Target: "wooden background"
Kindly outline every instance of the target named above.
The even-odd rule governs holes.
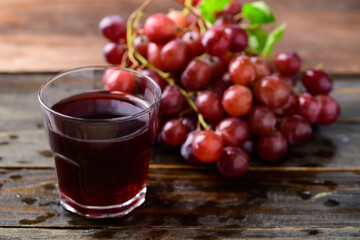
[[[86,65],[105,64],[102,57],[102,48],[106,41],[99,33],[97,28],[99,20],[105,15],[118,14],[125,18],[143,1],[139,0],[109,0],[103,1],[81,0],[0,0],[0,72],[53,72]],[[276,46],[276,51],[285,50],[296,50],[302,58],[306,67],[314,66],[319,63],[323,63],[329,72],[340,74],[360,74],[360,0],[271,0],[267,2],[272,6],[278,18],[279,23],[286,21],[288,26],[282,42]],[[168,8],[180,8],[179,4],[172,0],[154,0],[147,13],[166,12]]]
[[[283,161],[275,164],[267,164],[255,157],[252,161],[250,171],[239,180],[233,181],[222,178],[214,166],[190,166],[177,154],[166,152],[155,147],[152,155],[148,180],[148,191],[146,203],[126,217],[108,220],[88,220],[67,211],[60,207],[53,159],[45,136],[36,92],[43,82],[53,76],[55,72],[84,65],[105,64],[102,58],[102,48],[106,41],[98,33],[97,24],[102,17],[109,14],[119,14],[126,17],[142,0],[0,0],[0,239],[147,239],[229,239],[236,238],[259,239],[287,238],[306,239],[358,239],[360,235],[360,110],[360,0],[274,0],[268,1],[275,10],[280,22],[287,20],[288,27],[282,43],[277,45],[277,50],[296,50],[301,56],[306,68],[321,62],[333,74],[335,81],[334,97],[339,101],[342,111],[338,123],[328,127],[316,127],[310,141],[298,147],[290,148]],[[171,0],[155,0],[147,12],[152,13],[179,6]]]

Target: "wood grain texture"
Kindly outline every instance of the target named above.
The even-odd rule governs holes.
[[[329,127],[315,127],[312,139],[304,145],[290,149],[283,161],[276,164],[267,164],[253,156],[250,171],[239,180],[223,179],[213,165],[190,166],[174,151],[164,151],[155,146],[152,154],[148,180],[147,202],[127,216],[118,219],[96,220],[88,220],[64,210],[60,205],[55,170],[42,124],[40,109],[36,93],[41,84],[53,74],[0,74],[0,239],[20,239],[33,237],[39,239],[240,239],[271,239],[275,238],[292,239],[355,239],[360,237],[360,180],[359,144],[360,140],[360,113],[357,104],[360,99],[360,83],[357,76],[353,78],[336,76],[334,96],[341,104],[342,112],[339,122]]]
[[[203,230],[212,228],[219,230],[223,229],[264,228],[307,228],[311,227],[326,228],[339,228],[348,227],[357,228],[360,217],[360,206],[358,202],[360,194],[359,172],[293,172],[265,171],[251,172],[240,179],[236,181],[224,179],[217,173],[216,169],[153,169],[149,171],[147,201],[129,215],[119,219],[95,220],[87,220],[63,209],[59,204],[55,174],[55,170],[33,169],[0,169],[1,192],[0,199],[0,218],[2,227],[33,227],[86,229],[110,227],[114,229],[152,227],[163,227],[164,232],[173,227],[197,227]]]
[[[139,0],[107,0],[107,2],[87,0],[74,1],[70,0],[53,0],[49,1],[37,0],[1,0],[0,5],[0,72],[45,72],[62,70],[87,65],[104,64],[102,57],[102,48],[106,41],[100,35],[97,28],[98,22],[103,16],[111,14],[118,14],[126,17],[143,1]],[[356,0],[319,0],[315,2],[311,0],[292,0],[284,1],[268,0],[269,4],[273,7],[280,22],[287,21],[288,27],[281,44],[276,45],[276,51],[287,50],[297,51],[303,59],[305,67],[310,67],[322,62],[328,71],[335,73],[360,73],[360,49],[358,45],[360,38],[360,3]],[[166,12],[168,8],[179,8],[178,4],[170,0],[154,0],[145,16],[157,12]]]
[[[6,240],[21,239],[25,236],[36,236],[36,239],[66,239],[70,240],[85,239],[174,239],[202,239],[206,240],[229,239],[275,239],[287,239],[291,238],[304,239],[312,238],[321,239],[353,239],[359,236],[360,228],[317,228],[313,227],[303,228],[232,228],[225,229],[221,228],[191,227],[174,228],[150,227],[134,228],[126,227],[116,229],[112,228],[91,229],[87,230],[67,229],[25,228],[0,228],[0,235],[1,239]]]

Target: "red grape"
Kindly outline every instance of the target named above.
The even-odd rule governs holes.
[[[200,32],[200,31],[199,27],[197,23],[198,19],[194,14],[190,13],[187,15],[190,25],[194,26],[194,29],[191,29],[198,32]]]
[[[163,139],[162,136],[161,131],[159,132],[161,133],[156,136],[156,140],[160,147],[165,150],[170,151],[174,151],[174,149],[178,146],[171,146],[166,143]]]
[[[191,0],[192,7],[193,6],[197,6],[199,4],[201,0]],[[182,3],[185,4],[186,0],[181,0]]]
[[[255,152],[256,148],[256,138],[252,135],[250,135],[248,140],[242,145],[242,149],[249,154],[251,154]]]
[[[303,93],[299,95],[298,100],[298,106],[297,113],[304,117],[307,120],[312,124],[318,122],[321,110],[321,105],[311,94],[307,93]]]
[[[146,36],[144,35],[140,35],[135,38],[133,43],[135,50],[141,54],[142,56],[146,57],[147,55],[147,47],[149,42]]]
[[[317,69],[313,68],[315,69],[310,69],[305,72],[302,78],[302,80],[303,84],[308,92],[314,95],[319,94],[328,94],[332,89],[333,85],[333,81],[331,77],[325,72],[323,70]]]
[[[223,28],[219,27],[213,27],[208,29],[205,33],[202,38],[202,43],[208,53],[215,56],[221,56],[226,53],[229,49],[230,45],[230,40],[228,36],[225,32]]]
[[[228,88],[234,84],[231,80],[229,74],[227,73],[223,75],[222,78],[218,79],[216,80],[218,81],[213,81],[210,86],[211,89],[221,95],[223,95],[223,94],[226,90]]]
[[[281,132],[285,137],[290,144],[297,145],[303,143],[308,140],[311,135],[312,131],[311,125],[310,124],[307,120],[302,117],[298,115],[292,115],[294,116],[289,116],[284,119],[280,126],[280,130]]]
[[[147,18],[145,22],[144,27],[145,34],[150,41],[159,44],[168,42],[170,40],[174,39],[176,35],[176,25],[174,21],[164,14],[155,14]]]
[[[161,60],[162,63],[165,68],[166,71],[174,71],[181,70],[185,65],[187,61],[187,45],[183,41],[179,39],[175,39],[170,41],[166,44],[163,47],[160,54]]]
[[[257,145],[257,149],[259,154],[264,160],[269,161],[274,161],[278,160],[286,153],[287,147],[287,142],[284,136],[280,132],[276,131],[275,131],[262,136],[260,138]]]
[[[276,72],[271,75],[278,77],[286,83],[287,83],[290,88],[294,87],[296,85],[296,81],[295,76],[288,76],[282,75],[278,72]]]
[[[212,120],[216,120],[220,118],[223,115],[224,111],[221,104],[221,97],[216,93],[212,91],[204,91],[196,97],[196,101],[195,102],[198,109],[205,119]]]
[[[273,112],[268,108],[264,106],[254,106],[250,111],[247,116],[247,123],[249,128],[251,132],[257,135],[263,135],[268,133],[274,130],[276,125],[276,118]]]
[[[232,0],[229,4],[225,6],[222,12],[225,14],[233,15],[233,16],[241,12],[242,8],[242,5],[236,0]]]
[[[218,135],[212,130],[204,130],[195,135],[193,139],[192,145],[192,149],[195,156],[201,161],[205,163],[211,163],[216,161],[221,157],[223,149],[223,143],[222,138]]]
[[[124,52],[124,51],[121,45],[117,43],[111,42],[110,42],[106,44],[103,49],[103,53],[105,58],[108,63],[116,65],[121,64],[122,59]]]
[[[281,117],[289,115],[291,115],[295,114],[297,107],[298,102],[298,98],[297,97],[293,91],[291,91],[288,101],[288,102],[279,108],[273,109],[273,111],[276,115]]]
[[[146,55],[149,62],[151,64],[157,68],[161,70],[165,70],[165,67],[161,59],[161,52],[163,45],[159,45],[149,41],[147,49],[147,53]]]
[[[185,87],[186,88],[191,91],[204,89],[210,82],[211,78],[211,67],[206,61],[199,58],[196,58],[189,62],[189,63],[184,71],[181,76],[181,82]]]
[[[226,70],[224,67],[222,62],[220,58],[215,56],[208,55],[206,54],[204,58],[204,60],[208,62],[211,68],[211,79],[214,81],[218,81],[218,79],[222,77],[222,76]]]
[[[161,131],[161,136],[163,140],[167,145],[172,146],[176,146],[180,144],[185,141],[186,133],[186,128],[179,119],[171,119],[165,123]]]
[[[230,46],[229,50],[233,52],[240,52],[245,50],[248,45],[248,36],[245,30],[244,30],[236,25],[234,25],[225,29],[225,31],[228,36],[230,40]]]
[[[235,179],[240,177],[246,173],[249,167],[250,163],[250,159],[247,153],[241,149],[237,147],[230,146],[224,148],[222,155],[218,161],[217,162],[217,168],[222,176],[226,178],[230,178]]]
[[[280,76],[280,78],[284,81],[290,85],[288,86],[295,86],[296,84],[296,80],[294,76]]]
[[[329,125],[335,122],[338,118],[340,114],[340,108],[338,103],[332,97],[325,95],[318,95],[317,99],[321,106],[320,114],[319,116],[318,123],[322,125]]]
[[[188,31],[182,36],[182,40],[187,44],[188,49],[188,53],[191,57],[195,57],[200,55],[204,53],[205,51],[205,50],[201,42],[201,38],[200,33],[199,33],[195,31]]]
[[[165,82],[164,82],[163,78],[162,78],[153,70],[149,69],[145,69],[141,72],[143,73],[151,78],[156,82],[157,82],[163,92],[165,86]]]
[[[260,79],[271,74],[271,68],[268,62],[265,60],[259,57],[251,57],[250,59],[253,64],[253,65],[255,68],[256,75],[256,79]]]
[[[255,80],[256,74],[256,70],[253,64],[247,56],[240,56],[236,58],[235,58],[230,62],[228,71],[233,82],[242,85],[247,85],[253,81]]]
[[[248,113],[251,108],[253,101],[253,97],[250,89],[246,87],[237,84],[230,87],[224,92],[222,100],[222,105],[227,114],[231,116],[236,117],[242,116]]]
[[[281,75],[281,74],[277,72],[273,74],[273,76],[277,76],[278,77],[286,83],[289,87],[289,88],[293,89],[294,86],[296,86],[296,80],[295,76],[289,76]]]
[[[124,19],[117,15],[109,15],[111,16],[106,16],[101,20],[99,24],[99,28],[103,35],[111,41],[116,42],[120,40],[118,39],[124,38],[125,40],[126,36],[126,22]]]
[[[171,86],[169,85],[167,86],[166,86],[163,93],[162,93],[160,105],[160,111],[159,109],[160,114],[170,116],[178,114],[181,110],[184,104],[185,100],[184,96],[181,93],[175,86]]]
[[[293,52],[282,52],[277,55],[275,61],[276,67],[280,73],[287,76],[291,76],[294,75],[299,72],[299,71],[301,67],[301,60],[297,54]]]
[[[291,93],[289,88],[287,84],[278,77],[274,76],[267,76],[263,78],[255,85],[254,93],[257,100],[261,103],[272,109],[281,107],[287,103],[289,99]]]
[[[238,146],[240,147],[249,137],[249,129],[246,123],[242,120],[240,118],[230,117],[231,118],[226,118],[220,121],[216,127],[216,131],[222,138],[225,146]]]
[[[230,56],[226,54],[225,54],[221,56],[220,59],[225,69],[228,69],[229,64],[231,60]]]
[[[107,69],[104,74],[103,77],[103,82],[106,89],[112,91],[120,91],[124,92],[131,93],[134,91],[136,83],[135,80],[135,76],[131,73],[125,71],[112,69]]]
[[[182,145],[181,144],[180,153],[181,155],[188,163],[193,164],[199,164],[203,163],[194,155],[192,148],[192,144],[194,136],[198,133],[200,132],[198,131],[192,131],[187,134],[186,139]]]
[[[190,24],[188,18],[180,11],[172,10],[174,11],[170,11],[167,15],[170,19],[174,21],[174,22],[178,28],[187,28]]]
[[[232,16],[230,15],[223,15],[216,19],[216,20],[213,24],[214,27],[227,27],[231,26],[236,25],[236,22],[234,21]]]
[[[194,131],[196,128],[197,121],[193,118],[189,117],[183,117],[181,121],[182,121],[183,124],[186,128],[188,133],[189,132]]]

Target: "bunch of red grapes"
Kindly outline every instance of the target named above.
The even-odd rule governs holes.
[[[198,22],[201,17],[190,14],[186,15],[180,11],[172,11],[167,14],[155,14],[148,17],[143,24],[136,27],[131,35],[132,42],[127,35],[126,22],[120,16],[108,16],[102,19],[99,26],[104,36],[111,41],[104,48],[105,59],[111,64],[133,67],[125,53],[131,48],[148,60],[140,66],[141,71],[155,80],[163,90],[159,113],[158,143],[167,148],[175,149],[180,146],[180,155],[191,164],[208,163],[215,163],[219,171],[224,177],[237,178],[246,173],[250,163],[249,154],[256,152],[266,161],[278,161],[286,153],[288,145],[298,145],[308,140],[312,133],[312,124],[329,125],[336,121],[340,112],[339,104],[329,94],[333,87],[333,81],[327,73],[320,69],[315,68],[301,71],[301,58],[291,51],[278,53],[271,61],[248,52],[248,36],[246,31],[240,27],[240,19],[236,17],[241,13],[241,6],[237,1],[233,1],[221,12],[217,13],[217,20],[202,32]],[[129,92],[135,87],[132,79],[120,74],[122,76],[109,76],[104,79],[106,89]],[[297,84],[295,77],[301,72],[303,88]]]

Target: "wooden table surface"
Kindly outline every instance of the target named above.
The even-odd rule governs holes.
[[[113,13],[127,16],[142,0],[73,1],[69,0],[1,0],[0,5],[0,239],[116,239],[120,238],[139,239],[147,238],[210,239],[248,238],[252,239],[279,238],[294,238],[347,239],[360,237],[360,76],[360,33],[360,2],[356,0],[319,0],[315,1],[305,0],[270,1],[280,19],[288,21],[288,29],[283,42],[277,49],[295,49],[301,54],[306,68],[321,61],[333,75],[335,80],[334,97],[340,102],[342,113],[337,123],[328,127],[316,127],[310,141],[298,147],[290,148],[282,162],[270,165],[254,157],[249,173],[237,181],[223,179],[213,166],[189,166],[178,155],[154,148],[152,155],[148,180],[148,190],[146,203],[124,218],[105,220],[88,220],[66,211],[59,204],[58,189],[52,156],[44,132],[37,96],[37,91],[41,84],[59,70],[93,64],[104,64],[100,51],[105,42],[97,32],[97,23],[102,16]],[[179,6],[169,1],[155,1],[148,12],[164,11],[171,6]]]

